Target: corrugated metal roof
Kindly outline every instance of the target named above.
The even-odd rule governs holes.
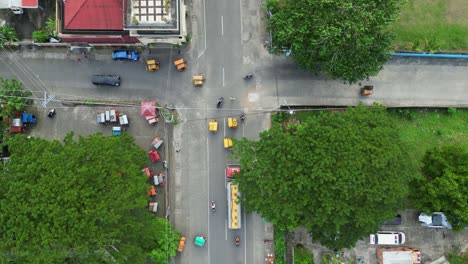
[[[115,30],[123,30],[123,0],[69,0],[64,2],[64,30],[106,30],[110,31]]]

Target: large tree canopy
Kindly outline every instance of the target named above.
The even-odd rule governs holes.
[[[413,194],[417,205],[423,210],[429,213],[437,211],[442,211],[447,217],[452,226],[456,230],[460,230],[468,225],[468,151],[461,146],[447,145],[427,151],[423,161],[424,165],[422,169],[424,175],[424,179],[413,184],[417,189]]]
[[[146,192],[149,186],[145,182],[146,178],[140,169],[148,162],[145,152],[133,142],[133,138],[128,135],[105,137],[101,133],[73,140],[73,134],[68,134],[63,142],[32,138],[18,135],[8,141],[11,154],[10,161],[0,168],[0,252],[0,259],[10,259],[20,263],[110,263],[116,261],[122,263],[143,263],[157,244],[157,235],[161,232],[152,222],[156,220],[145,208],[148,202]]]
[[[234,157],[238,159],[241,166],[241,173],[235,175],[242,195],[242,204],[250,211],[256,211],[280,227],[291,229],[303,226],[313,233],[313,239],[330,248],[342,248],[351,246],[359,239],[377,230],[380,223],[394,217],[408,191],[408,182],[417,171],[409,164],[407,154],[399,139],[399,135],[392,118],[388,116],[385,109],[379,105],[369,108],[359,106],[340,113],[324,112],[308,119],[300,124],[292,123],[286,126],[274,124],[272,128],[260,134],[260,140],[254,141],[243,139],[235,142]]]
[[[321,71],[335,78],[342,79],[351,83],[366,79],[377,74],[382,69],[383,65],[389,58],[388,52],[391,44],[392,36],[385,27],[395,19],[399,13],[402,0],[304,0],[267,0],[266,8],[273,14],[267,22],[272,33],[272,43],[274,50],[279,51],[285,49],[291,49],[293,57],[300,67],[314,71]]]

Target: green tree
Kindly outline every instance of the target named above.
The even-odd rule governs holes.
[[[425,177],[421,180],[416,181],[413,185],[417,189],[413,192],[413,198],[421,209],[429,213],[437,211],[442,211],[447,217],[452,226],[456,230],[460,230],[468,225],[468,162],[468,151],[460,145],[445,145],[444,146],[427,151],[423,161],[423,166],[422,171]]]
[[[0,47],[4,45],[5,42],[13,42],[18,40],[16,30],[12,27],[4,25],[6,26],[0,26]]]
[[[279,52],[286,48],[291,50],[294,59],[300,67],[317,72],[321,71],[329,75],[333,78],[341,79],[352,83],[366,79],[377,74],[382,68],[384,63],[390,58],[388,54],[393,36],[385,27],[394,21],[399,13],[402,0],[390,0],[386,1],[374,0],[305,0],[301,1],[293,0],[267,0],[266,7],[272,14],[268,22],[268,26],[272,33],[272,43],[274,51]]]
[[[33,101],[31,100],[32,93],[23,89],[22,83],[15,79],[8,79],[0,78],[1,89],[0,90],[0,103],[2,107],[0,109],[0,114],[3,116],[10,116],[16,112],[16,111],[20,111],[24,110],[26,106],[31,105]]]
[[[146,210],[148,200],[146,192],[149,186],[145,183],[147,179],[140,169],[148,162],[144,151],[134,143],[134,139],[127,135],[106,137],[101,134],[96,134],[74,140],[72,134],[68,134],[63,141],[51,141],[35,138],[28,138],[24,135],[16,135],[7,142],[11,153],[10,161],[4,166],[0,166],[0,252],[0,263],[8,259],[21,263],[143,263],[156,246],[153,242],[166,226],[155,226],[155,217]]]
[[[151,261],[156,264],[162,264],[169,263],[170,258],[175,256],[177,251],[179,240],[180,242],[180,236],[178,232],[173,229],[169,221],[164,218],[156,218],[156,220],[152,222],[153,229],[157,231],[153,239],[152,244],[155,245],[155,249],[151,251],[150,256]]]
[[[408,181],[412,179],[417,172],[409,161],[407,153],[399,138],[399,134],[394,121],[382,106],[365,107],[361,105],[341,113],[323,112],[316,116],[312,116],[300,124],[294,123],[284,126],[274,124],[272,128],[260,134],[259,141],[244,139],[235,142],[233,152],[234,158],[238,159],[242,169],[235,179],[239,184],[243,206],[249,211],[256,211],[276,225],[290,230],[304,225],[313,235],[313,239],[330,248],[343,248],[352,246],[358,240],[377,230],[381,222],[392,218],[400,207],[408,192]]]

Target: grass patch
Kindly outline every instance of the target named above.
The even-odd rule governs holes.
[[[461,145],[468,150],[468,136],[465,131],[468,131],[468,109],[460,109],[451,108],[447,109],[389,109],[388,112],[397,120],[396,124],[400,133],[403,143],[407,146],[407,150],[411,159],[416,167],[421,167],[421,161],[426,151],[431,148],[445,144],[452,144]],[[303,121],[313,116],[320,114],[320,111],[297,111],[294,116],[286,113],[281,113],[273,115],[273,122],[281,123],[290,118],[292,118]]]
[[[468,256],[453,254],[455,253],[452,253],[447,256],[447,260],[448,260],[450,264],[468,264]]]
[[[429,109],[418,110],[412,109],[397,109],[389,110],[390,114],[395,116],[398,120],[397,125],[403,142],[408,146],[408,150],[410,157],[413,161],[418,162],[418,167],[421,167],[420,163],[426,151],[431,148],[445,144],[452,144],[461,145],[465,148],[468,148],[468,137],[465,132],[468,131],[468,109],[451,109],[448,110],[444,109],[427,110]]]
[[[275,259],[275,263],[278,264],[285,264],[286,240],[285,242],[285,232],[281,230],[277,227],[274,227],[274,241]]]
[[[396,38],[393,44],[394,48],[398,50],[408,50],[432,52],[443,51],[468,51],[468,17],[464,14],[468,13],[468,2],[465,0],[408,0],[406,4],[402,7],[400,17],[389,29],[396,33]]]
[[[313,254],[306,248],[299,244],[294,247],[294,264],[314,264],[313,259]]]

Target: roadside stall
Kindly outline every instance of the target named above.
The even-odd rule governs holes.
[[[141,104],[141,109],[140,113],[146,120],[150,125],[156,124],[159,120],[157,117],[157,115],[156,102],[152,101],[146,102],[142,101]]]
[[[158,203],[156,202],[149,202],[148,205],[148,210],[149,212],[153,212],[153,213],[157,212],[158,208]]]
[[[163,143],[163,139],[162,141],[160,137],[156,137],[152,142],[152,145],[157,151]]]
[[[154,162],[158,162],[156,161],[160,160],[160,156],[158,152],[156,151],[152,151],[154,150],[150,151],[149,150],[148,154],[150,158],[151,161]]]
[[[128,116],[125,114],[120,114],[119,117],[119,121],[120,125],[124,126],[128,126],[129,125]]]
[[[97,116],[97,123],[100,124],[106,124],[105,114],[104,112],[102,113],[98,113]]]
[[[165,178],[164,174],[160,173],[157,175],[153,175],[153,184],[156,186],[164,186],[164,176]]]
[[[112,135],[114,135],[118,136],[122,135],[122,127],[118,126],[114,126],[113,128],[112,126]]]
[[[148,196],[153,197],[154,195],[155,197],[157,193],[156,192],[156,188],[154,186],[150,186],[152,187],[147,191]]]

